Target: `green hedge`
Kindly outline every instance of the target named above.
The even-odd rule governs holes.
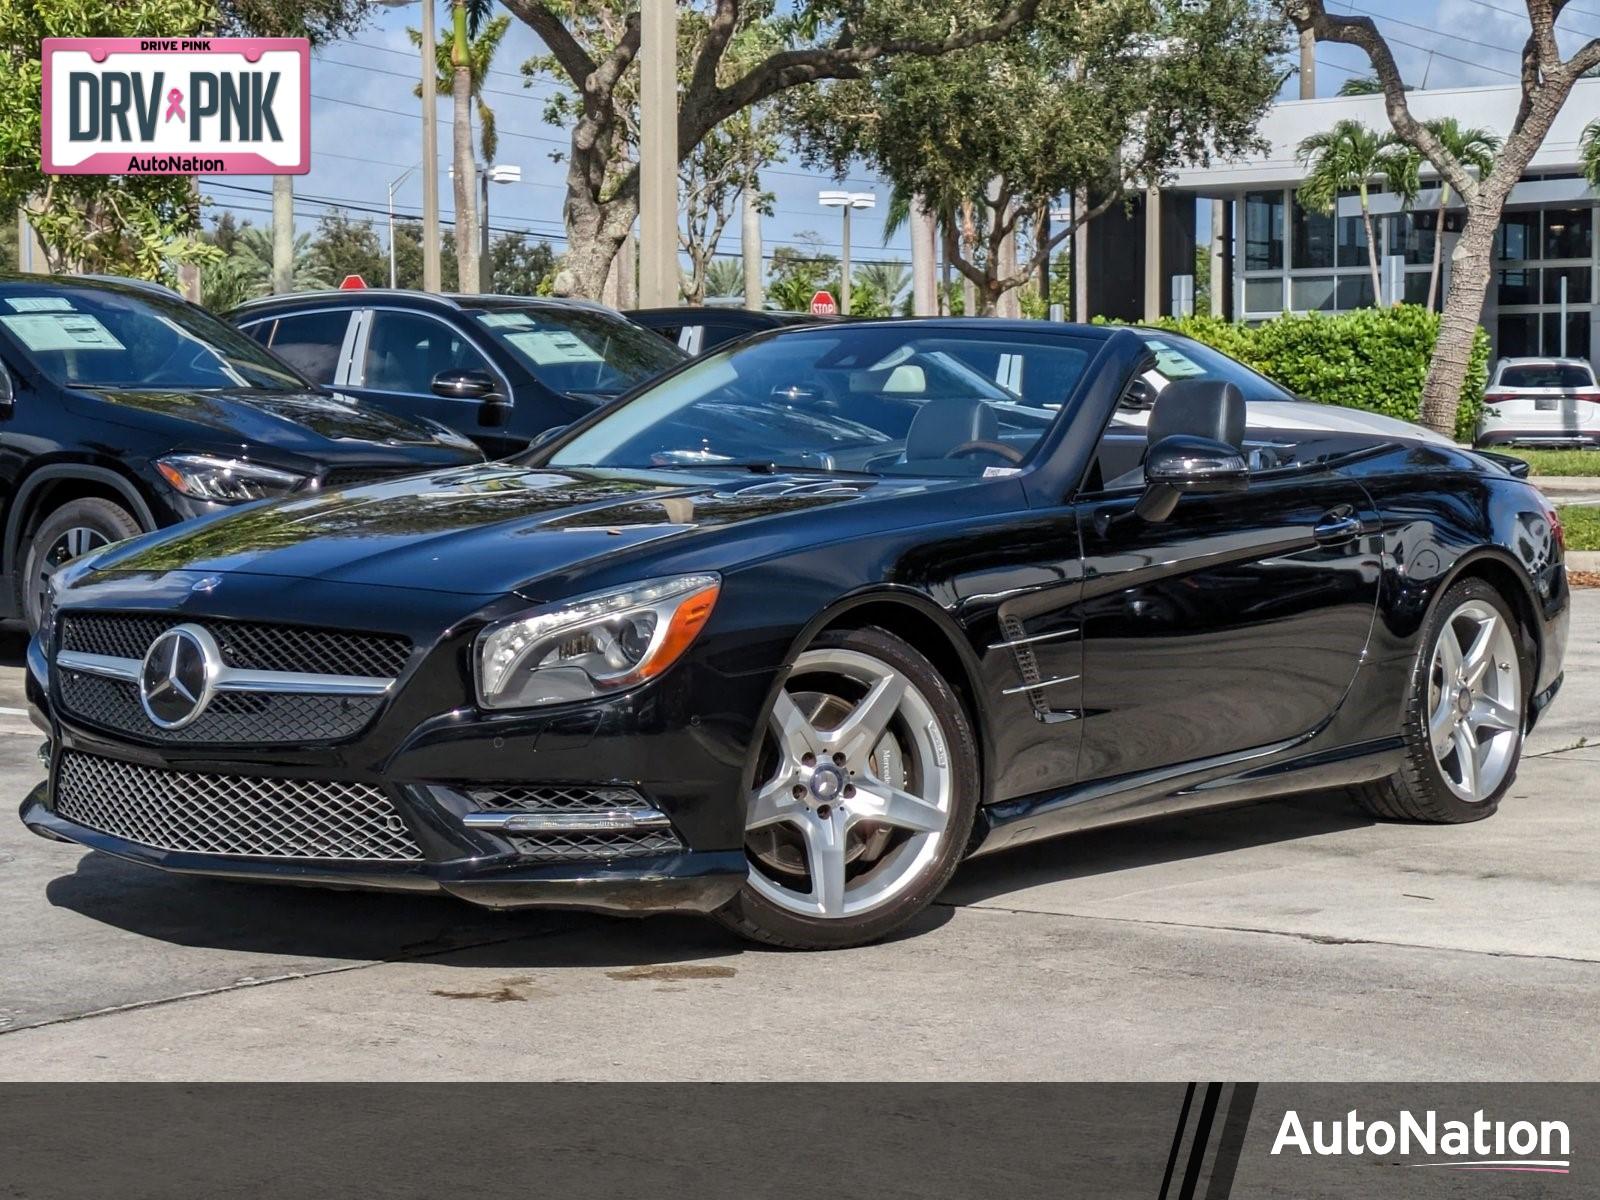
[[[1307,400],[1376,411],[1413,422],[1419,419],[1421,393],[1439,326],[1439,315],[1415,304],[1386,308],[1366,308],[1338,314],[1288,314],[1250,327],[1208,316],[1159,320],[1157,326],[1187,335],[1239,359]],[[1477,424],[1487,380],[1490,348],[1487,332],[1479,328],[1457,416],[1457,438],[1469,440]]]

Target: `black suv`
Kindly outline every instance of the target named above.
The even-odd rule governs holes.
[[[712,306],[699,307],[686,306],[635,310],[625,313],[629,320],[656,333],[691,356],[701,355],[728,342],[757,332],[803,324],[815,324],[838,320],[833,317],[820,317],[805,313]]]
[[[0,598],[0,617],[22,617],[34,628],[48,578],[61,564],[97,546],[251,501],[468,463],[482,458],[471,442],[440,426],[370,409],[319,388],[222,321],[153,287],[60,277],[0,274]]]
[[[608,309],[579,301],[503,296],[452,296],[406,291],[364,289],[276,296],[247,303],[229,314],[229,320],[314,380],[398,413],[431,418],[473,439],[491,458],[516,453],[548,429],[563,426],[684,361],[684,354]]]

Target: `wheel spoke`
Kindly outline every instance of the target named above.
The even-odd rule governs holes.
[[[1458,714],[1455,704],[1454,693],[1448,689],[1442,689],[1439,701],[1430,717],[1429,724],[1431,742],[1437,756],[1442,757],[1448,754],[1456,727]]]
[[[778,777],[759,790],[750,802],[746,823],[746,829],[755,829],[784,822],[799,823],[806,817],[807,807],[793,797],[794,775],[786,767],[780,770]]]
[[[1460,780],[1462,786],[1469,796],[1476,798],[1478,794],[1478,779],[1479,767],[1477,755],[1478,745],[1474,736],[1466,724],[1462,723],[1456,727],[1454,742]]]
[[[850,803],[851,816],[856,820],[869,820],[916,832],[940,832],[946,825],[946,815],[931,803],[909,792],[895,788],[876,779],[858,779],[855,784],[856,793]]]
[[[1443,670],[1443,690],[1450,692],[1461,668],[1463,653],[1452,623],[1447,623],[1440,636],[1438,650],[1440,663]]]
[[[807,851],[808,869],[812,883],[811,898],[824,916],[841,916],[844,910],[846,883],[846,846],[843,828],[835,819],[814,817],[801,824]]]
[[[1498,631],[1499,623],[1498,618],[1490,617],[1481,623],[1471,645],[1463,655],[1462,667],[1467,685],[1471,687],[1476,687],[1493,661],[1492,645]]]
[[[817,732],[786,691],[780,690],[775,701],[772,714],[772,723],[779,742],[780,751],[793,763],[798,761],[803,755],[813,752],[820,743]]]
[[[906,684],[897,674],[889,674],[880,679],[845,720],[835,729],[822,734],[824,746],[832,752],[843,754],[849,768],[859,771],[863,769],[872,750],[882,738],[890,721],[898,710],[905,694]]]
[[[1488,696],[1477,696],[1474,701],[1466,722],[1474,728],[1485,728],[1497,733],[1515,730],[1519,724],[1518,713],[1512,708]]]

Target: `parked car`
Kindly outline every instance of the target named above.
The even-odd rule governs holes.
[[[313,497],[107,549],[59,574],[50,621],[30,646],[28,696],[51,728],[50,774],[21,814],[32,830],[171,871],[444,892],[487,905],[710,912],[743,935],[792,948],[852,946],[896,931],[937,895],[962,858],[1073,830],[1310,789],[1348,787],[1375,816],[1450,824],[1487,817],[1509,792],[1526,734],[1560,687],[1569,602],[1560,523],[1540,493],[1481,456],[1395,426],[1335,430],[1247,426],[1245,395],[1224,372],[1201,371],[1161,388],[1142,428],[1115,422],[1154,359],[1146,337],[1123,328],[938,319],[781,330],[697,359],[516,460]],[[1030,405],[990,374],[1001,359],[1056,381],[1058,400]],[[203,580],[175,606],[176,580]]]
[[[438,421],[472,439],[492,458],[520,451],[548,428],[568,424],[681,362],[685,356],[602,306],[575,301],[503,296],[445,296],[410,291],[352,290],[274,296],[246,303],[228,315],[230,320],[313,380],[399,414]]]
[[[482,460],[472,443],[438,425],[365,409],[318,388],[221,320],[155,287],[66,277],[0,274],[0,508],[4,517],[0,564],[0,614],[36,625],[47,580],[61,564],[89,550],[153,529],[263,498]]]
[[[1498,363],[1487,388],[1475,444],[1479,446],[1506,445],[1600,447],[1600,387],[1593,367],[1586,359],[1505,358]]]
[[[805,324],[815,324],[837,319],[800,313],[713,306],[685,306],[634,310],[625,313],[629,320],[660,335],[691,356],[708,352],[728,342],[756,332]]]

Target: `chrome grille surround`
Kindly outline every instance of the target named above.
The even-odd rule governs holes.
[[[381,789],[365,783],[197,774],[148,767],[74,751],[61,753],[54,788],[54,809],[66,820],[129,842],[159,850],[246,857],[310,859],[327,861],[420,862],[425,858],[397,809]]]
[[[402,672],[412,649],[409,640],[400,636],[252,622],[237,622],[140,613],[81,611],[60,614],[61,650],[141,660],[152,643],[166,630],[184,623],[201,624],[216,640],[227,666],[240,669],[394,678]]]

